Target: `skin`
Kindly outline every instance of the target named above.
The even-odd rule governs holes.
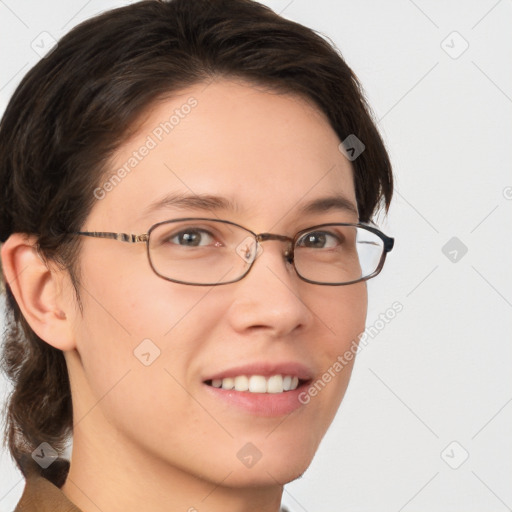
[[[3,269],[26,319],[41,338],[64,353],[70,376],[74,414],[74,438],[70,474],[62,490],[84,512],[198,510],[202,512],[278,511],[284,483],[299,477],[307,468],[339,406],[348,384],[352,365],[346,366],[316,397],[287,416],[261,417],[227,405],[206,393],[201,378],[216,371],[255,361],[291,360],[305,363],[318,378],[364,329],[367,306],[366,283],[344,286],[318,286],[301,281],[283,257],[284,243],[268,240],[249,274],[239,282],[217,287],[186,286],[161,279],[150,269],[143,244],[127,244],[112,240],[84,238],[80,257],[83,315],[77,306],[68,274],[41,260],[34,249],[34,238],[14,233],[2,247]],[[82,230],[145,233],[153,223],[186,215],[180,208],[164,208],[144,217],[142,209],[168,192],[217,194],[237,200],[240,210],[187,211],[187,215],[228,219],[259,233],[270,232],[293,236],[299,229],[326,222],[357,222],[357,215],[341,209],[299,216],[298,209],[304,202],[338,192],[356,205],[351,164],[338,149],[340,141],[324,115],[308,101],[292,95],[274,93],[247,83],[219,79],[209,84],[199,83],[154,106],[145,116],[135,135],[120,148],[111,161],[112,172],[122,166],[159,124],[193,95],[199,103],[123,180],[95,204]],[[132,351],[148,337],[162,351],[150,366],[142,365]],[[263,454],[254,467],[246,468],[236,454],[249,441]]]

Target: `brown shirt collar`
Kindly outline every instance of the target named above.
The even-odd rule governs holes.
[[[27,477],[23,494],[14,512],[81,512],[81,510],[73,504],[59,488],[41,475],[34,474]]]

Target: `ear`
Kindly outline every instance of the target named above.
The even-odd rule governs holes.
[[[43,340],[54,347],[63,351],[72,350],[76,347],[71,322],[74,312],[74,297],[69,297],[69,287],[65,281],[70,278],[66,272],[46,263],[38,252],[35,237],[20,233],[13,233],[3,245],[1,252],[2,266],[6,282],[9,286],[22,313],[34,332]]]

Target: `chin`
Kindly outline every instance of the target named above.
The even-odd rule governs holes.
[[[242,467],[236,469],[229,478],[229,484],[234,487],[264,487],[287,484],[301,477],[307,469],[311,463],[314,453],[296,453],[301,451],[297,448],[292,456],[284,450],[276,450],[272,456],[267,457],[263,457],[251,467],[246,468]]]
[[[302,477],[309,466],[308,463],[300,468],[296,468],[283,470],[279,468],[272,468],[273,471],[262,470],[258,471],[253,470],[245,471],[239,470],[231,475],[226,481],[229,486],[235,488],[260,488],[280,486],[287,484]]]

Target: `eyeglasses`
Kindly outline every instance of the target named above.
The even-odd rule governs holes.
[[[347,285],[370,279],[381,272],[387,253],[393,249],[394,239],[387,236],[375,227],[365,224],[332,223],[316,225],[300,231],[292,238],[283,235],[267,233],[257,234],[246,228],[226,220],[203,218],[182,218],[156,223],[145,233],[140,235],[108,232],[77,232],[73,234],[102,238],[107,238],[129,243],[146,243],[148,259],[152,270],[163,279],[182,284],[208,286],[227,284],[239,281],[248,274],[257,258],[263,250],[261,242],[272,240],[287,242],[287,247],[284,253],[286,260],[293,265],[299,278],[309,283],[321,285]]]

